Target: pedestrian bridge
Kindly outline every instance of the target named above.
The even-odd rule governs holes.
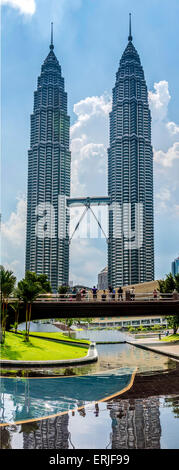
[[[51,298],[48,300],[45,298],[38,298],[32,305],[32,320],[60,318],[84,318],[91,317],[89,318],[104,317],[117,317],[124,316],[122,317],[143,316],[166,316],[179,314],[179,300],[167,299],[160,299],[156,300],[152,299],[141,300],[137,299],[133,301],[125,301],[111,300],[107,299],[106,301],[88,299],[74,300],[69,300],[68,297],[63,299]],[[19,323],[25,320],[25,306],[22,302],[19,312]],[[14,322],[14,309],[9,308],[7,323],[8,326]],[[11,302],[12,305],[13,300]]]

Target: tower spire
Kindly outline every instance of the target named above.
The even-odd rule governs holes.
[[[53,40],[53,22],[51,22],[51,40],[50,49],[53,50],[54,49]]]
[[[129,13],[129,33],[128,40],[131,41],[132,41],[133,37],[132,39],[131,28],[131,13]]]

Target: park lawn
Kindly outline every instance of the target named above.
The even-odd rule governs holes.
[[[66,344],[62,344],[43,340],[36,338],[29,338],[29,342],[25,342],[23,336],[17,335],[10,333],[6,332],[5,340],[5,344],[1,346],[1,360],[5,359],[12,360],[36,361],[59,360],[63,360],[80,358],[86,356],[88,349],[83,347]]]
[[[176,335],[172,334],[174,335],[170,335],[166,337],[162,338],[162,341],[170,342],[171,341],[179,341],[179,334],[174,334]]]
[[[78,343],[78,342],[83,343],[91,344],[89,340],[77,339],[71,338],[68,336],[64,335],[64,334],[59,332],[55,333],[47,332],[30,332],[30,335],[37,336],[46,337],[54,339],[57,339],[65,341],[72,341]]]

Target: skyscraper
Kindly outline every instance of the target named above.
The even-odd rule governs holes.
[[[53,23],[51,26],[51,38],[50,51],[45,60],[41,68],[41,73],[38,78],[37,89],[34,94],[34,108],[31,117],[31,130],[30,149],[28,152],[28,179],[27,212],[26,257],[26,269],[38,273],[36,274],[44,273],[48,275],[48,278],[54,290],[60,285],[64,283],[68,284],[69,266],[69,245],[67,240],[60,235],[60,217],[65,215],[60,212],[59,195],[70,196],[70,181],[71,155],[69,149],[69,135],[70,119],[67,113],[67,94],[64,88],[64,79],[61,74],[61,67],[54,53],[53,36]],[[39,229],[37,237],[37,225],[39,220],[42,227],[41,234]],[[44,230],[48,228],[46,235]]]
[[[110,144],[108,152],[108,194],[115,209],[109,212],[108,276],[109,285],[115,286],[150,281],[154,279],[153,202],[153,154],[151,142],[151,116],[149,108],[147,88],[143,70],[139,56],[132,42],[131,25],[131,15],[130,17],[128,43],[121,58],[119,68],[116,75],[116,81],[113,92],[112,110],[110,114]],[[115,224],[120,215],[120,222],[116,231]]]
[[[175,259],[174,260],[171,264],[171,271],[173,276],[177,275],[178,273],[179,275],[179,257]]]

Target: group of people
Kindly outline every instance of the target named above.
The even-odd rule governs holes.
[[[102,301],[106,301],[107,297],[111,300],[115,300],[116,298],[116,293],[117,295],[117,299],[120,301],[124,300],[123,299],[123,291],[122,287],[120,287],[116,290],[110,286],[108,290],[104,289],[101,295],[101,299]],[[97,289],[95,286],[92,288],[93,300],[95,300],[97,299]]]
[[[123,301],[123,290],[121,286],[117,289],[115,289],[110,286],[109,289],[105,289],[102,291],[101,298],[102,301],[110,300],[115,301],[113,300]],[[82,300],[88,297],[88,291],[84,288],[80,289],[82,290],[77,290],[74,288],[71,293],[69,300]],[[97,300],[98,294],[98,290],[96,286],[93,286],[92,291],[92,296],[94,301]],[[134,300],[135,298],[135,291],[134,287],[133,287],[130,292],[130,300]]]

